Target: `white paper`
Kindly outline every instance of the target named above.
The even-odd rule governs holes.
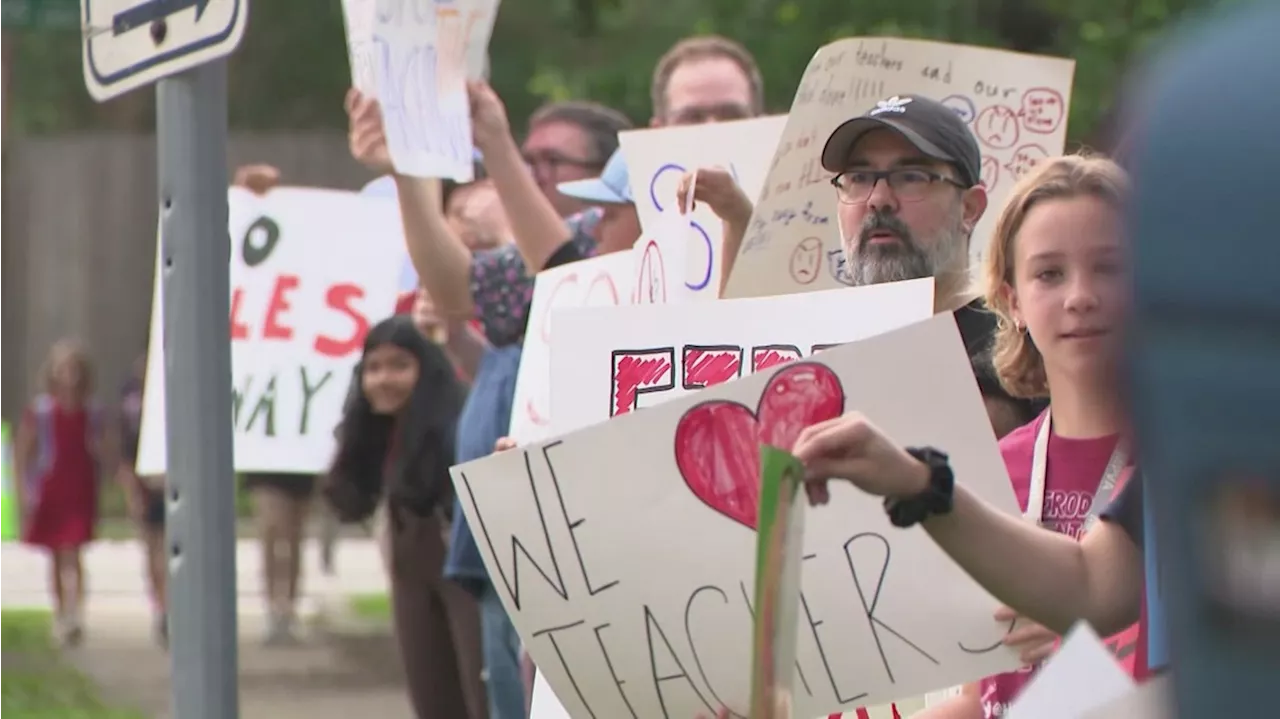
[[[1040,670],[1009,708],[1006,716],[1010,719],[1079,719],[1089,710],[1100,707],[1132,691],[1135,686],[1133,680],[1115,660],[1113,654],[1088,624],[1078,623],[1064,638],[1058,650]]]
[[[540,671],[535,675],[530,714],[530,719],[571,719],[569,712],[559,700]]]
[[[420,177],[442,177],[464,182],[473,179],[474,155],[466,80],[467,76],[468,8],[474,0],[461,0],[418,4],[381,0],[375,15],[373,43],[376,49],[375,78],[391,158],[397,172]]]
[[[374,25],[377,6],[376,0],[342,0],[343,13],[347,40],[349,61],[352,77],[352,86],[364,94],[377,97],[376,72],[374,68],[376,52],[374,41]]]
[[[1128,693],[1117,699],[1084,714],[1084,719],[1174,719],[1175,713],[1171,697],[1172,687],[1168,674],[1149,679]]]

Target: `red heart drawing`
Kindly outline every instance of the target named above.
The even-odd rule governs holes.
[[[790,451],[802,430],[809,425],[838,416],[844,412],[844,393],[838,377],[825,365],[808,362],[790,364],[775,373],[766,386],[755,412],[740,403],[727,400],[713,400],[695,405],[682,416],[675,433],[675,456],[677,465],[687,485],[700,500],[714,510],[754,531],[757,521],[760,474],[759,446],[763,444]]]

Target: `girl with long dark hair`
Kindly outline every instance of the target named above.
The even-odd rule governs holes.
[[[338,432],[338,450],[324,485],[324,495],[343,522],[365,521],[385,499],[390,538],[390,576],[394,622],[412,704],[418,719],[483,719],[487,714],[482,676],[479,615],[475,600],[464,588],[442,576],[453,497],[449,471],[454,455],[454,427],[466,394],[442,348],[425,338],[408,315],[397,315],[374,326],[367,335],[358,374]]]

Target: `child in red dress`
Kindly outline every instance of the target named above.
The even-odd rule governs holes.
[[[15,461],[24,542],[48,551],[51,558],[50,586],[56,610],[56,628],[63,642],[76,645],[82,638],[82,612],[86,589],[80,551],[93,539],[97,510],[97,474],[102,434],[96,409],[91,405],[92,383],[91,365],[83,348],[69,339],[54,344],[42,372],[43,389],[26,408],[17,434]]]

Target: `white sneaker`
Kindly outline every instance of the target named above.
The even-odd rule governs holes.
[[[292,630],[292,619],[288,614],[273,613],[268,616],[267,629],[264,643],[268,646],[277,646],[293,644],[297,641]]]
[[[69,615],[59,616],[56,621],[55,628],[55,634],[59,643],[68,648],[74,647],[79,645],[83,642],[84,632],[81,623],[76,617]]]

